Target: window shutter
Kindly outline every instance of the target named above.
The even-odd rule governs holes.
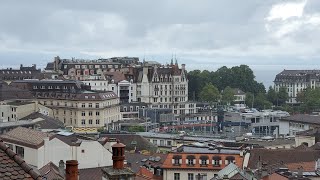
[[[214,160],[212,160],[212,164],[214,164]]]
[[[188,159],[187,160],[186,158],[185,163],[188,164]]]
[[[206,163],[208,166],[209,164],[209,160],[207,158]]]
[[[225,160],[225,164],[228,165],[228,160]]]
[[[219,160],[219,164],[222,165],[222,160]]]
[[[201,164],[201,159],[199,159],[199,164]]]
[[[196,159],[193,159],[193,164],[196,164]]]
[[[182,159],[179,159],[179,164],[182,164]]]
[[[172,158],[172,164],[176,163],[175,162],[174,158],[173,160]]]

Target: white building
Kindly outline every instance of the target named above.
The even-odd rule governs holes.
[[[163,109],[170,108],[174,114],[184,115],[185,114],[191,114],[196,113],[196,108],[195,103],[188,102],[188,80],[186,75],[185,64],[182,64],[182,68],[180,70],[177,61],[174,65],[171,61],[171,65],[161,66],[156,65],[152,66],[144,66],[142,70],[143,71],[139,71],[137,82],[137,99],[139,102],[150,103],[152,106],[152,108],[158,108]]]
[[[319,82],[320,74],[320,70],[283,70],[283,71],[276,75],[274,82],[274,88],[277,93],[281,87],[285,87],[287,90],[289,97],[290,97],[287,103],[298,103],[296,100],[297,94],[302,91],[308,87],[314,88],[316,87],[320,87],[320,80]]]
[[[59,133],[54,135],[26,128],[18,127],[9,132],[1,135],[1,139],[16,153],[22,157],[27,163],[38,168],[38,169],[51,162],[58,166],[60,160],[66,161],[71,159],[79,161],[79,169],[88,168],[99,167],[104,166],[108,166],[112,165],[112,159],[111,161],[112,153],[110,147],[111,147],[105,140],[102,142],[97,141],[88,139],[81,139],[74,134],[70,133]]]

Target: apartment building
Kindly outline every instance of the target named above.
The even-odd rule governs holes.
[[[245,152],[239,148],[232,148],[222,147],[216,146],[212,144],[207,145],[203,144],[198,145],[185,145],[181,146],[174,151],[170,152],[167,157],[162,166],[163,170],[163,180],[190,180],[195,179],[204,180],[211,179],[217,176],[219,171],[227,166],[232,163],[242,169]]]
[[[119,103],[119,97],[113,92],[107,91],[101,92],[91,91],[90,87],[79,81],[69,80],[65,81],[57,80],[27,80],[23,81],[16,81],[12,83],[12,86],[20,88],[24,88],[30,90],[39,104],[50,108],[53,110],[52,117],[61,120],[67,126],[86,128],[94,128],[105,127],[109,128],[108,125],[121,119]]]
[[[16,80],[30,79],[39,78],[41,74],[41,70],[36,68],[36,65],[31,65],[33,66],[29,67],[24,66],[21,64],[19,69],[15,69],[11,68],[3,69],[0,70],[0,80],[4,81],[9,82]]]
[[[320,87],[320,70],[283,70],[283,71],[276,75],[274,82],[274,89],[279,92],[280,87],[285,87],[287,90],[288,94],[290,98],[287,102],[293,104],[298,103],[300,103],[296,101],[297,94],[302,91],[308,87],[314,88],[316,87]]]
[[[151,104],[151,107],[155,109],[172,109],[172,113],[179,115],[191,114],[196,112],[196,107],[195,103],[188,102],[188,80],[186,74],[185,64],[182,64],[181,70],[179,67],[177,61],[174,65],[172,61],[170,65],[160,66],[156,65],[152,66],[145,66],[139,71],[137,81],[137,101],[143,102]]]

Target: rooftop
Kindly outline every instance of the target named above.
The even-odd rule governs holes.
[[[292,115],[288,117],[284,117],[279,120],[285,121],[298,122],[311,124],[315,124],[320,125],[320,116],[318,115],[299,114],[296,114]]]
[[[40,147],[44,143],[44,139],[47,137],[51,137],[50,136],[49,134],[34,130],[27,128],[22,127],[18,127],[0,136],[4,141],[8,141],[10,142],[22,144],[28,147],[36,148]]]
[[[59,169],[54,163],[50,162],[44,166],[40,169],[39,168],[39,172],[40,172],[42,176],[48,180],[64,180],[64,175],[62,174],[60,174]]]
[[[7,179],[28,180],[40,180],[42,179],[39,173],[35,172],[38,170],[32,168],[28,165],[26,163],[23,159],[13,152],[10,148],[6,146],[2,140],[0,140],[0,179],[4,179],[3,180]]]

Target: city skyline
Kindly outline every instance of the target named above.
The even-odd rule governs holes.
[[[188,70],[201,69],[215,70],[220,67],[225,65],[229,67],[242,64],[247,64],[253,69],[259,82],[263,82],[267,88],[271,84],[275,75],[285,69],[316,69],[320,64],[316,61],[319,57],[319,50],[318,39],[320,25],[319,2],[315,0],[307,0],[281,1],[271,0],[273,1],[247,1],[243,2],[225,1],[205,1],[201,4],[181,1],[166,1],[151,3],[147,1],[133,2],[120,2],[116,1],[89,3],[85,1],[71,1],[60,4],[49,1],[37,1],[25,2],[7,1],[0,7],[2,15],[0,19],[0,38],[2,42],[0,49],[0,57],[4,66],[24,64],[37,64],[42,67],[55,56],[69,58],[73,57],[94,59],[101,57],[106,58],[116,56],[135,56],[157,61],[164,63],[170,61],[172,54],[176,54],[180,63],[186,63]],[[14,12],[20,11],[19,16]]]

